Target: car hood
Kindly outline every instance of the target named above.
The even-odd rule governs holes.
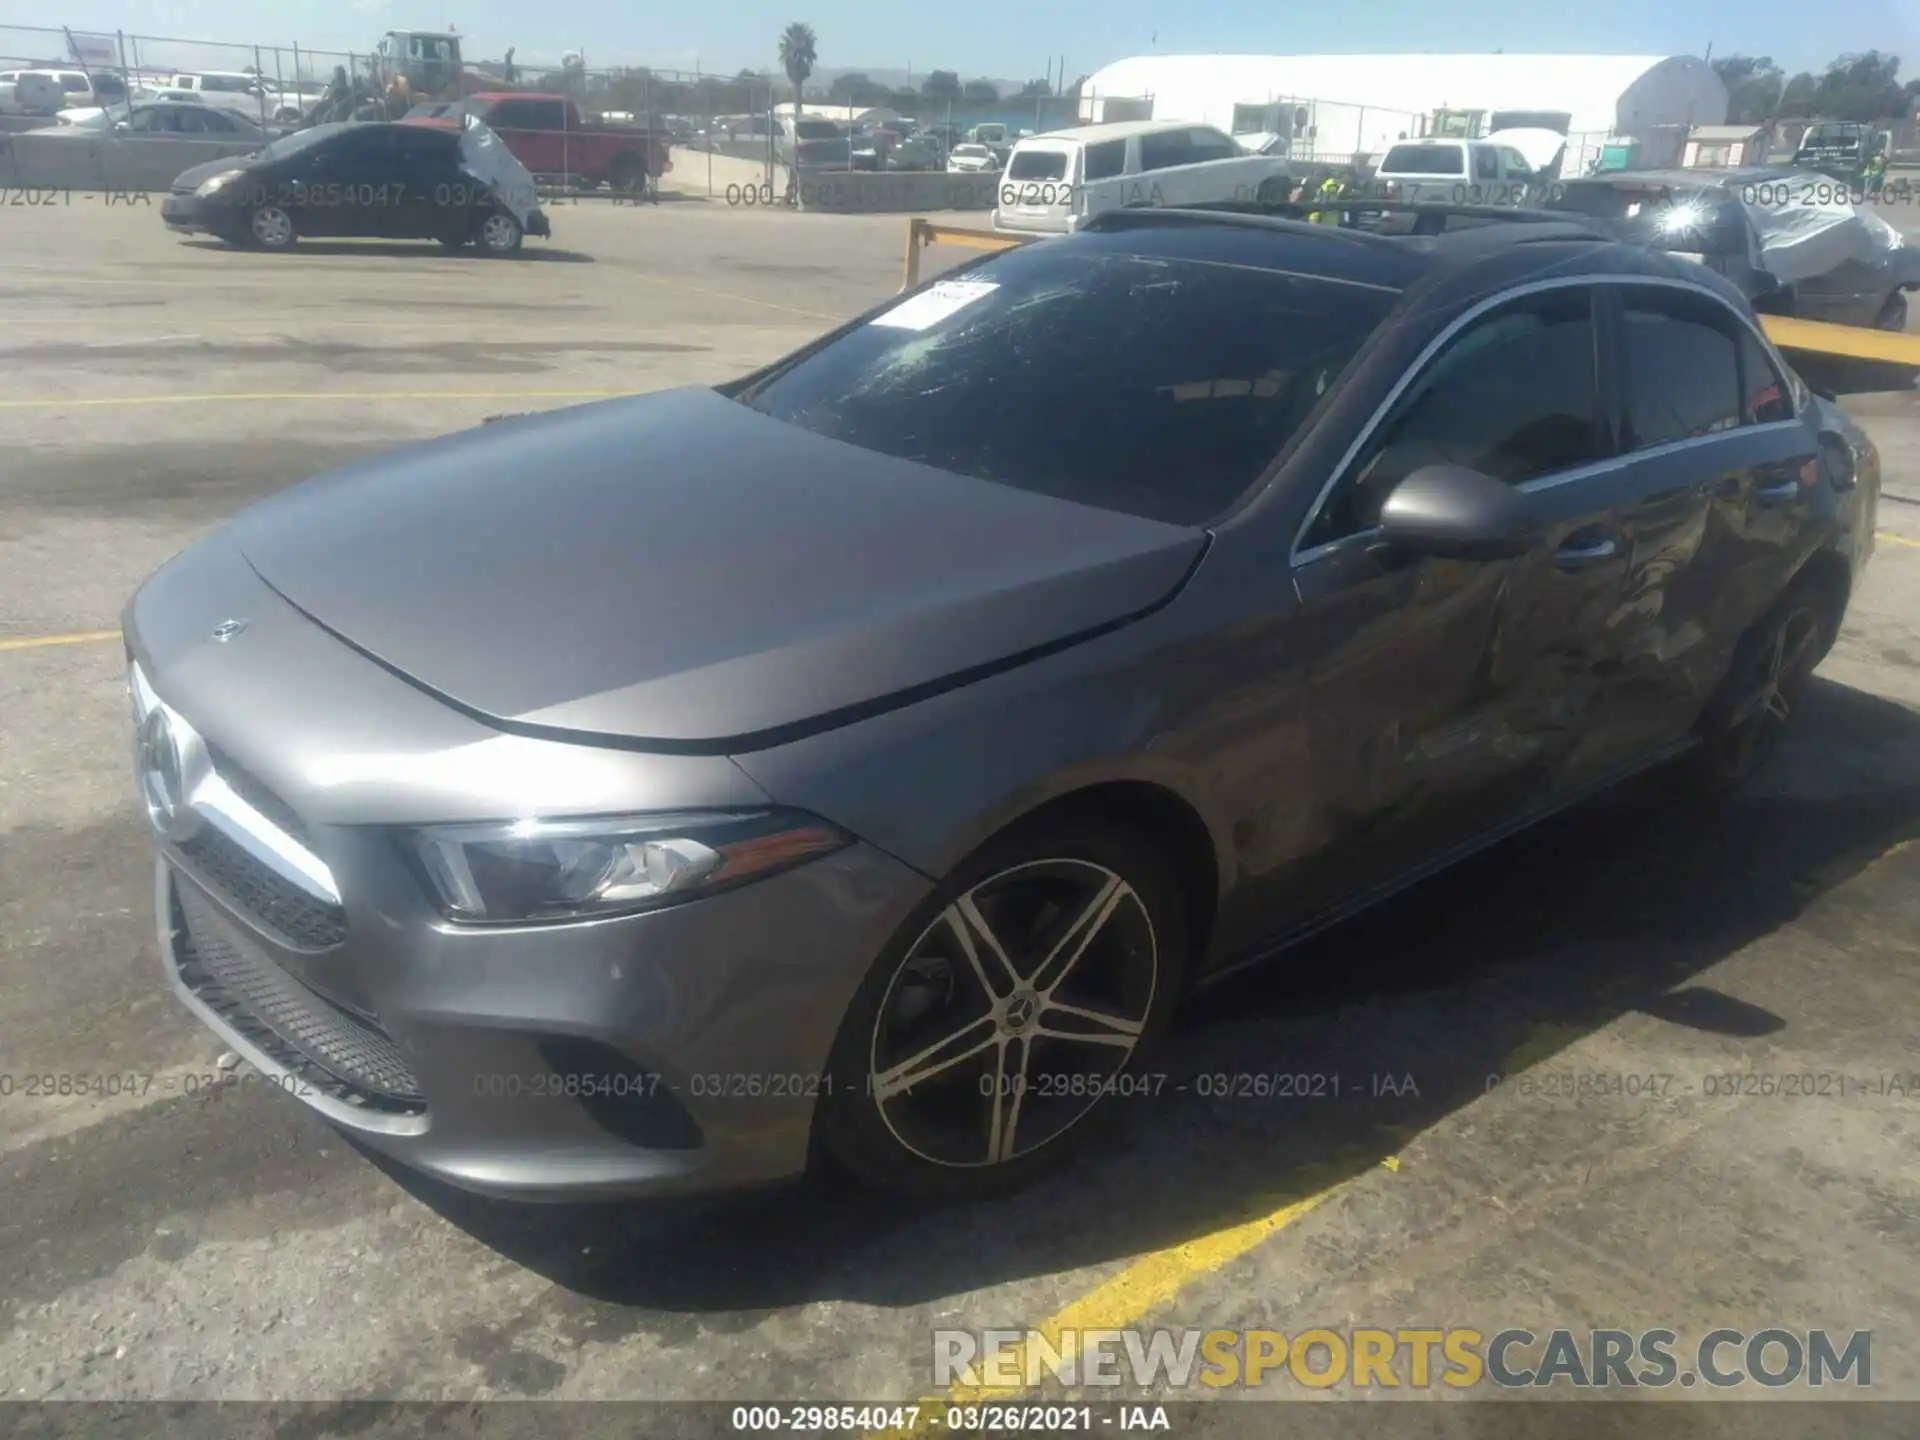
[[[173,189],[177,191],[196,189],[206,181],[217,175],[225,174],[246,168],[257,156],[251,153],[244,155],[236,155],[190,167],[176,176],[173,182]]]
[[[1172,598],[1205,548],[1207,533],[1087,507],[861,450],[775,421],[709,389],[679,390],[514,419],[407,449],[296,488],[241,515],[233,537],[263,580],[312,619],[390,669],[502,728],[617,738],[643,748],[718,752],[753,748],[838,724],[1124,623]]]

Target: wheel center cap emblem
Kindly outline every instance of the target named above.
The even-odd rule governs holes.
[[[1014,1032],[1024,1031],[1035,1021],[1039,1007],[1037,997],[1030,992],[1020,992],[1009,998],[1004,1013],[1004,1022],[1007,1029]]]

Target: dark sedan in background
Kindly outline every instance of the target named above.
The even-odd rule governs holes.
[[[160,569],[125,610],[140,793],[156,836],[160,949],[176,993],[227,1045],[366,1144],[461,1186],[529,1199],[727,1189],[791,1178],[818,1161],[903,1192],[970,1195],[1025,1179],[1152,1085],[1147,1059],[1186,994],[1603,788],[1658,765],[1697,796],[1740,784],[1764,758],[1836,633],[1872,544],[1879,458],[1860,430],[1798,380],[1721,276],[1578,224],[1525,219],[1425,237],[1385,238],[1263,216],[1138,208],[949,273],[745,379],[518,418],[397,452],[266,501]]]
[[[405,123],[347,122],[319,125],[293,133],[250,155],[206,163],[180,174],[162,205],[163,223],[181,233],[207,233],[241,246],[286,251],[302,237],[437,240],[451,249],[471,245],[487,256],[518,254],[526,235],[547,236],[551,228],[534,201],[533,180],[484,128],[446,129]],[[475,163],[477,144],[488,161],[506,164],[506,170]]]
[[[1780,167],[1755,167],[1720,171],[1626,171],[1579,179],[1554,188],[1543,208],[1596,220],[1628,240],[1691,258],[1728,278],[1761,311],[1820,321],[1901,331],[1907,327],[1907,292],[1920,286],[1920,252],[1905,244],[1871,205],[1853,206],[1857,187],[1809,171]]]

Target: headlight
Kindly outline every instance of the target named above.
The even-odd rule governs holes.
[[[783,870],[844,847],[851,838],[815,817],[788,811],[694,813],[426,828],[412,833],[411,845],[445,915],[461,923],[510,924],[586,919],[649,910],[710,894]]]
[[[239,170],[234,170],[214,176],[203,182],[196,190],[196,195],[203,198],[212,196],[224,187],[242,176],[246,172]]]

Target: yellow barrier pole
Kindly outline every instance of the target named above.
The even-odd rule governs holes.
[[[920,252],[924,242],[922,232],[925,222],[917,216],[909,219],[903,268],[902,293],[918,285]]]

